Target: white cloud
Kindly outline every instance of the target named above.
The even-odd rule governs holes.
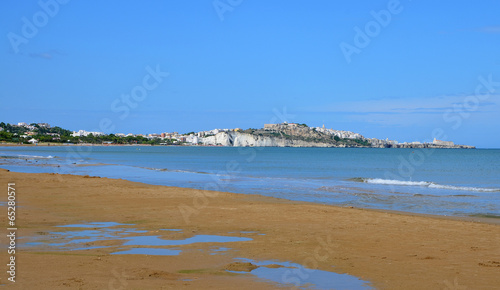
[[[337,103],[329,106],[323,107],[323,111],[338,112],[364,113],[406,114],[417,113],[442,113],[455,106],[467,105],[471,106],[475,104],[471,103],[472,101],[476,101],[479,108],[475,110],[478,111],[500,104],[498,95],[492,95],[488,97],[462,96],[441,96],[433,98],[414,98],[410,99],[394,98],[389,98],[374,100],[367,100]]]
[[[500,26],[484,26],[486,27],[481,27],[477,29],[476,30],[480,32],[487,33],[500,34]]]
[[[40,58],[49,60],[54,58],[56,56],[65,55],[65,54],[57,50],[52,50],[48,51],[39,53],[30,53],[29,56],[33,58]]]

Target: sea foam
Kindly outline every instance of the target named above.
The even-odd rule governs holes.
[[[362,182],[366,183],[375,184],[389,185],[406,186],[415,186],[433,188],[439,189],[456,190],[466,191],[485,192],[500,192],[500,188],[492,188],[470,187],[462,186],[444,185],[426,181],[410,181],[398,180],[375,178],[354,178],[349,180],[351,181]]]

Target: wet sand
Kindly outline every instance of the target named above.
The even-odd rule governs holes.
[[[126,255],[111,255],[123,241],[90,241],[87,246],[114,246],[80,251],[56,250],[43,245],[18,249],[16,256],[16,283],[7,282],[7,238],[3,237],[0,258],[4,263],[0,284],[23,289],[275,289],[276,285],[256,278],[249,274],[234,274],[224,270],[242,266],[234,264],[237,257],[261,261],[268,260],[287,261],[322,270],[349,274],[370,282],[376,289],[497,289],[500,284],[500,225],[440,217],[423,216],[400,213],[337,207],[258,196],[149,185],[121,180],[52,174],[35,174],[15,173],[0,169],[0,187],[4,189],[0,201],[7,202],[7,182],[16,182],[18,244],[42,237],[51,237],[51,232],[66,230],[55,226],[96,222],[113,222],[133,224],[133,228],[166,239],[184,239],[197,235],[217,235],[252,238],[251,241],[223,243],[200,243],[176,247],[183,252],[176,256]],[[210,255],[217,246],[231,248],[220,254]],[[7,226],[7,212],[3,209],[2,224]],[[164,231],[160,229],[181,229],[181,232]],[[299,272],[295,279],[302,279]]]

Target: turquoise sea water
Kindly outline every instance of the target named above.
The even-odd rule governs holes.
[[[272,148],[125,146],[51,146],[47,147],[0,147],[0,167],[19,172],[49,172],[119,178],[153,184],[175,186],[263,195],[290,199],[345,206],[397,210],[420,213],[461,216],[478,215],[500,216],[500,149],[386,149],[364,148]]]

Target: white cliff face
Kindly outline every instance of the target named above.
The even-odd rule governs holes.
[[[221,132],[213,136],[203,138],[199,138],[203,145],[219,145],[226,146],[249,147],[332,147],[332,144],[322,143],[309,142],[300,140],[289,140],[281,138],[264,136],[257,136],[245,133],[233,132]]]
[[[236,146],[251,146],[268,147],[285,146],[282,140],[277,140],[274,138],[258,136],[254,136],[249,134],[244,134],[236,133],[234,136],[234,140],[233,145]]]
[[[217,145],[228,146],[232,146],[228,133],[224,132],[220,132],[212,136],[201,138],[200,138],[199,142],[202,142],[204,146],[205,145],[211,145],[215,146]]]
[[[215,136],[210,136],[208,137],[202,137],[200,138],[200,142],[204,145],[215,145],[216,141],[215,143]]]
[[[365,147],[366,145],[357,144],[360,142],[345,142],[346,139],[355,139],[366,140],[370,142],[369,147],[386,148],[475,148],[473,146],[455,145],[445,145],[429,143],[424,144],[404,143],[400,143],[390,140],[380,140],[375,138],[367,139],[360,134],[348,131],[343,131],[321,128],[302,128],[295,126],[288,128],[288,125],[278,124],[270,124],[263,130],[267,132],[252,131],[252,134],[229,130],[225,129],[219,130],[213,136],[203,137],[207,132],[196,134],[199,136],[198,141],[204,145],[221,146],[254,147]],[[332,142],[329,138],[322,139],[315,131],[332,136],[337,136],[345,141],[342,142]],[[213,130],[207,133],[212,134]],[[305,141],[307,140],[316,140],[314,141]],[[285,134],[287,138],[283,137]]]
[[[256,136],[254,136],[247,134],[238,134],[240,133],[234,135],[233,138],[233,146],[245,147],[252,146],[256,146]]]
[[[337,130],[329,129],[319,127],[315,127],[316,131],[328,134],[335,136],[339,136],[337,137],[344,139],[364,139],[364,138],[361,134],[352,132],[350,131]]]

